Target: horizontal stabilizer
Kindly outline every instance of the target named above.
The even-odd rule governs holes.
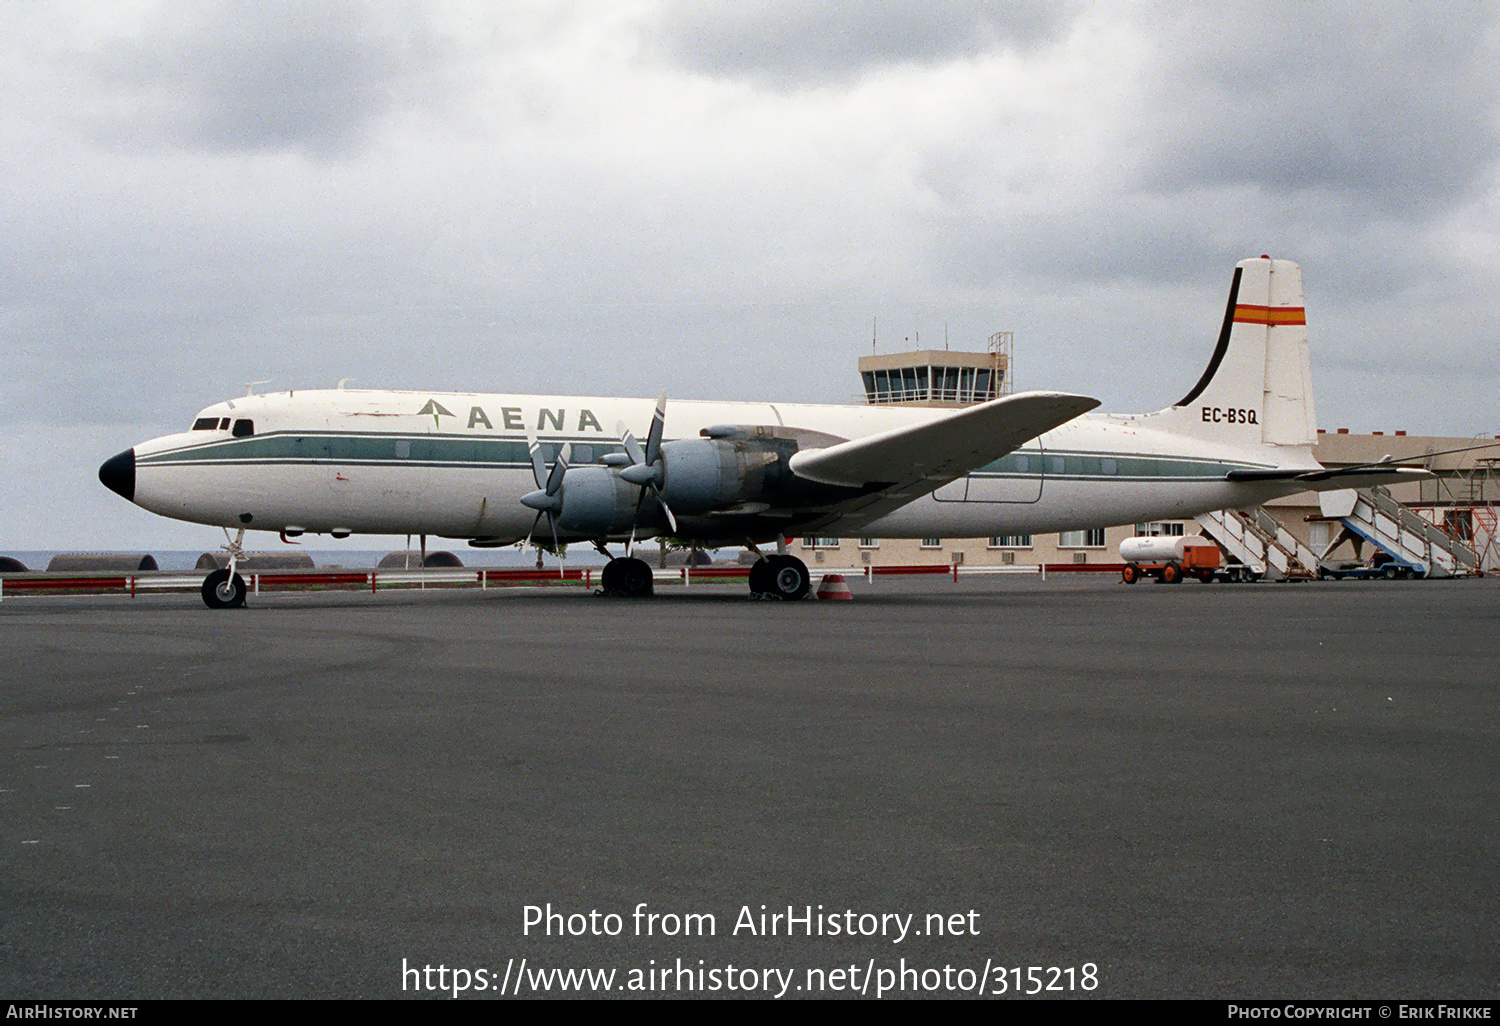
[[[1377,462],[1339,468],[1299,469],[1276,469],[1232,471],[1225,476],[1231,481],[1252,482],[1288,481],[1303,484],[1311,491],[1366,488],[1378,485],[1384,486],[1428,479],[1437,475],[1427,469],[1399,466],[1394,458],[1388,456]],[[1425,453],[1418,457],[1407,456],[1403,459],[1427,459],[1500,447],[1500,443],[1491,442],[1478,445]]]
[[[827,447],[799,451],[790,459],[790,467],[797,476],[824,484],[860,488],[925,483],[915,494],[923,494],[1006,455],[1032,439],[1100,405],[1097,399],[1064,393],[1028,392],[953,411],[940,419],[925,421]]]
[[[1363,488],[1379,485],[1385,486],[1433,478],[1434,474],[1426,469],[1375,464],[1333,469],[1311,470],[1263,470],[1231,471],[1225,476],[1231,481],[1260,483],[1282,481],[1303,485],[1310,491]]]

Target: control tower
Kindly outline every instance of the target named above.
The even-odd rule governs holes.
[[[957,352],[945,350],[924,350],[860,357],[859,367],[867,403],[951,408],[969,405],[1013,393],[1011,367],[1013,332],[998,332],[990,337],[987,352]]]

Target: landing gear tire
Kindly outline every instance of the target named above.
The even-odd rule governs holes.
[[[772,588],[771,581],[770,560],[765,557],[761,557],[751,567],[748,580],[749,587],[752,597],[758,598],[770,594]]]
[[[242,576],[227,569],[219,569],[206,577],[202,586],[202,596],[205,603],[209,608],[216,609],[238,608],[244,605],[247,591],[246,584]]]
[[[654,583],[651,567],[645,561],[631,557],[621,557],[610,560],[605,566],[601,575],[601,590],[604,595],[632,598],[649,597],[654,594]]]
[[[773,555],[759,560],[752,566],[749,583],[752,596],[777,598],[788,601],[801,600],[807,596],[811,588],[810,574],[805,564],[798,558],[788,555]]]

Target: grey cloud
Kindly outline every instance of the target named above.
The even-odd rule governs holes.
[[[417,23],[405,25],[380,20],[368,6],[344,0],[284,0],[251,6],[224,4],[171,11],[161,16],[141,40],[119,41],[88,58],[96,79],[126,95],[125,111],[104,119],[99,129],[117,140],[151,144],[163,138],[178,145],[215,151],[298,150],[326,154],[356,149],[393,107],[423,90],[422,81],[444,58],[444,45]]]
[[[1298,9],[1279,8],[1292,17],[1270,17],[1258,7],[1234,12],[1189,7],[1163,36],[1163,60],[1153,88],[1156,117],[1143,129],[1152,157],[1141,164],[1141,184],[1152,189],[1177,190],[1248,183],[1283,194],[1316,189],[1358,199],[1365,212],[1411,217],[1442,207],[1470,191],[1496,153],[1494,35],[1486,5],[1451,5],[1441,9],[1349,10],[1314,22],[1297,19]]]
[[[958,0],[929,6],[882,0],[807,0],[795,3],[773,0],[727,4],[706,0],[677,0],[660,5],[650,26],[666,55],[692,70],[718,76],[751,78],[779,87],[800,87],[856,78],[873,68],[900,63],[941,61],[971,57],[995,48],[1031,49],[1050,40],[1070,19],[1075,5],[1035,0],[998,4],[990,0]]]

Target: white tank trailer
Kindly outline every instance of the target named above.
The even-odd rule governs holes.
[[[1154,577],[1163,583],[1177,584],[1189,575],[1207,583],[1212,581],[1220,564],[1220,553],[1216,543],[1202,535],[1178,536],[1143,536],[1124,539],[1119,548],[1120,558],[1126,565],[1121,573],[1124,583],[1134,584],[1144,576]]]

